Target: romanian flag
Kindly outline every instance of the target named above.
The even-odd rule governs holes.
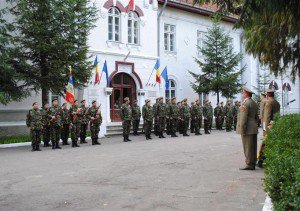
[[[74,92],[74,88],[72,76],[72,70],[70,65],[69,68],[69,75],[67,87],[66,92],[66,101],[71,104],[74,104],[75,96]]]
[[[160,63],[159,58],[156,62],[156,63],[154,67],[155,71],[156,69],[156,81],[157,83],[161,83],[160,76],[161,76],[160,67]]]
[[[167,67],[165,67],[161,74],[161,76],[165,81],[165,89],[168,90],[169,90],[169,81],[168,76]]]
[[[100,83],[99,72],[98,67],[98,63],[97,54],[94,61],[94,65],[96,69],[95,80],[94,84],[99,84]]]

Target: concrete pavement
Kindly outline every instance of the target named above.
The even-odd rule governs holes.
[[[265,195],[262,184],[263,170],[259,169],[255,171],[238,171],[239,167],[244,166],[244,157],[240,137],[233,132],[229,133],[214,131],[211,135],[158,139],[146,141],[143,136],[133,137],[131,143],[123,143],[121,137],[106,138],[101,140],[102,146],[93,146],[89,143],[77,148],[65,147],[61,150],[52,150],[48,148],[42,148],[43,152],[30,152],[30,147],[24,147],[0,149],[0,158],[1,162],[0,169],[0,210],[262,210]]]

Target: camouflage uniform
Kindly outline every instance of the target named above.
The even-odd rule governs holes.
[[[185,105],[182,105],[181,110],[181,118],[183,122],[183,136],[190,136],[187,134],[188,126],[189,128],[190,113],[190,109],[188,105],[187,104],[183,104]]]
[[[81,144],[86,143],[87,143],[85,139],[86,139],[86,135],[88,127],[89,120],[88,119],[86,115],[86,114],[88,110],[89,109],[85,106],[83,105],[82,104],[80,108],[82,109],[82,114],[79,119],[80,119],[80,142]]]
[[[178,105],[179,113],[178,123],[177,126],[178,126],[177,129],[179,133],[179,134],[183,134],[184,127],[183,123],[183,119],[181,118],[182,114],[180,113],[182,113],[182,109],[180,108],[182,108],[182,104],[180,104]]]
[[[168,98],[166,105],[166,133],[167,135],[171,135],[171,127],[170,114],[170,110],[171,104],[169,99]]]
[[[72,147],[79,147],[78,142],[77,144],[78,138],[79,136],[80,138],[81,123],[80,123],[82,116],[82,111],[80,110],[79,109],[77,105],[72,105],[72,107],[70,109],[70,113],[72,120],[71,136],[72,142]]]
[[[199,118],[196,124],[198,125],[200,135],[202,135],[200,132],[200,130],[202,126],[203,113],[202,109],[203,111],[203,109],[200,104],[201,103],[197,103],[196,105],[198,113],[199,117],[198,115]]]
[[[222,126],[221,124],[222,118],[222,109],[218,104],[217,106],[214,110],[215,121],[216,123],[216,128],[217,130],[221,130]]]
[[[222,103],[220,107],[221,107],[221,112],[222,110],[221,115],[220,130],[224,130],[223,127],[224,122],[225,118],[225,109]]]
[[[37,109],[38,110],[32,109],[30,110],[29,110],[27,115],[26,122],[27,127],[30,127],[30,134],[32,141],[32,151],[40,151],[39,144],[40,146],[42,132],[43,126],[43,119],[42,112]]]
[[[154,133],[157,137],[158,135],[158,122],[157,109],[159,102],[158,104],[158,100],[156,100],[156,102],[153,106],[154,120]]]
[[[61,123],[62,125],[61,134],[62,144],[65,145],[69,145],[68,142],[69,135],[70,129],[71,117],[68,109],[62,109]]]
[[[121,108],[121,112],[120,116],[122,120],[123,132],[124,142],[131,141],[129,138],[130,131],[131,125],[132,115],[132,111],[131,106],[124,103]]]
[[[179,113],[179,109],[178,105],[174,102],[170,105],[170,112],[169,114],[171,125],[172,123],[171,128],[171,137],[177,137],[176,133],[178,129],[178,121]]]
[[[191,119],[192,119],[191,122],[192,124],[193,122],[194,126],[195,135],[201,135],[199,127],[199,120],[201,116],[201,112],[200,107],[196,104],[197,105],[193,105],[191,108],[191,113],[190,111]]]
[[[48,109],[43,108],[41,111],[42,112],[43,122],[43,137],[44,147],[46,147],[50,146],[49,141],[50,143],[50,123],[48,113]]]
[[[93,106],[88,109],[86,117],[90,120],[90,127],[91,133],[92,145],[100,145],[100,143],[98,141],[98,135],[100,131],[100,127],[102,123],[102,117],[100,109],[100,107]],[[94,120],[91,119],[93,116]]]
[[[147,140],[149,139],[153,139],[151,138],[151,134],[153,123],[153,109],[152,107],[145,104],[142,109],[143,118],[144,122],[144,126],[145,136]]]
[[[55,116],[56,118],[50,120],[50,137],[52,145],[52,149],[56,149],[55,148],[59,149],[61,148],[59,145],[60,136],[61,122],[61,113],[62,109],[58,106],[53,106],[49,108],[48,112],[48,116],[51,118],[53,117],[51,116]]]
[[[210,102],[209,106],[210,112],[210,119],[209,126],[210,132],[212,130],[213,116],[213,108]]]
[[[232,108],[231,106],[227,104],[225,107],[225,113],[226,127],[226,131],[228,132],[232,130],[233,116]]]
[[[138,131],[139,127],[141,114],[140,107],[138,105],[134,104],[132,106],[132,119],[133,133],[134,135],[138,135]]]
[[[165,138],[163,134],[165,129],[166,117],[166,104],[162,102],[158,103],[158,104],[156,112],[156,115],[158,119],[158,132],[159,138]]]
[[[190,124],[190,131],[191,133],[195,133],[195,119],[192,115],[191,113]],[[195,105],[193,101],[191,104],[190,111],[192,114],[192,109],[194,109]]]
[[[234,131],[236,131],[237,121],[238,110],[239,110],[238,102],[236,101],[234,106],[233,107],[232,111],[233,115],[232,113],[233,117],[233,121]]]
[[[209,131],[211,118],[212,114],[211,115],[211,110],[208,104],[205,104],[203,107],[203,112],[204,122],[204,126],[205,134],[210,134]]]

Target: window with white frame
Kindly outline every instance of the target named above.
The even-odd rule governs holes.
[[[197,33],[197,56],[200,57],[202,56],[202,52],[201,52],[203,48],[204,43],[205,33],[202,31],[198,30]]]
[[[128,21],[128,43],[131,44],[139,44],[140,38],[140,19],[137,13],[132,11],[129,12]]]
[[[170,79],[169,82],[169,90],[166,90],[165,93],[165,97],[166,99],[170,99],[174,97],[176,97],[176,84],[174,80]]]
[[[120,12],[117,8],[113,7],[111,7],[108,11],[108,40],[113,41],[119,42],[120,40]]]
[[[175,52],[176,50],[175,42],[176,34],[176,27],[174,25],[166,24],[164,26],[164,47],[165,51]]]

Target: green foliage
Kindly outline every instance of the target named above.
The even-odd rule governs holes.
[[[219,5],[220,11],[226,14],[231,13],[238,15],[239,19],[235,27],[239,27],[243,28],[246,47],[246,51],[252,54],[256,57],[263,63],[269,66],[270,70],[277,76],[286,73],[287,68],[291,68],[291,75],[294,82],[297,77],[300,77],[300,8],[300,0],[230,0],[226,1],[218,0],[194,0],[194,3],[213,3]]]
[[[16,17],[14,23],[16,30],[14,41],[22,50],[21,54],[19,58],[26,61],[26,66],[18,70],[24,77],[27,84],[31,85],[36,92],[42,90],[43,102],[47,100],[47,96],[49,91],[63,96],[68,74],[68,65],[72,65],[74,85],[77,88],[82,88],[88,81],[91,75],[92,62],[88,61],[87,54],[88,51],[87,38],[91,29],[92,29],[97,18],[97,8],[88,0],[66,0],[62,1],[42,0],[35,0],[31,1],[23,0],[7,0],[15,6],[10,9],[12,14]]]
[[[266,162],[265,177],[265,188],[272,200],[275,210],[300,210],[300,136],[300,114],[291,114],[293,115],[288,115],[277,118],[265,141],[266,144],[265,149]]]
[[[204,42],[204,47],[200,50],[204,58],[204,62],[200,59],[196,59],[196,61],[202,69],[202,74],[198,74],[191,72],[189,73],[195,78],[195,83],[191,84],[192,88],[198,93],[203,93],[208,94],[209,92],[213,92],[217,94],[217,100],[219,103],[219,95],[229,98],[233,98],[235,94],[239,93],[241,89],[242,85],[239,81],[241,75],[245,68],[245,67],[239,69],[239,65],[242,58],[242,55],[239,53],[234,53],[232,45],[230,42],[230,37],[224,31],[220,26],[218,18],[215,18],[213,26],[209,30],[205,37]]]

